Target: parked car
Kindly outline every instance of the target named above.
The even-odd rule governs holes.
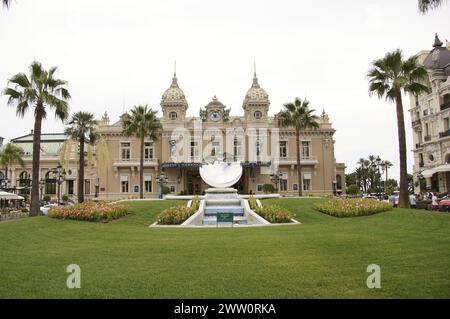
[[[40,211],[43,215],[47,215],[49,210],[53,207],[57,207],[59,205],[55,204],[47,204],[45,205],[40,207]]]
[[[366,196],[361,197],[364,199],[372,199],[377,200],[379,199],[375,196],[368,195]]]
[[[438,207],[439,211],[444,211],[449,212],[450,210],[450,199],[448,198],[444,199],[443,199],[438,202]]]

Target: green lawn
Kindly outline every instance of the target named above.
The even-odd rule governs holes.
[[[284,199],[266,201],[288,207],[303,224],[277,227],[187,229],[147,228],[161,210],[176,203],[169,201],[138,202],[131,205],[133,213],[126,218],[106,224],[58,220],[45,217],[37,217],[0,223],[0,298],[26,297],[53,298],[129,297],[160,298],[387,298],[395,297],[450,298],[450,213],[442,213],[399,209],[371,216],[339,219],[312,210],[314,199]],[[66,284],[66,266],[74,263],[81,266],[81,289],[67,289]],[[381,265],[381,289],[366,288],[367,268],[369,264]]]

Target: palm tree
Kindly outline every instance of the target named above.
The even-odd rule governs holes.
[[[303,101],[299,98],[295,98],[295,101],[292,103],[285,103],[283,106],[283,110],[279,113],[278,118],[278,122],[279,126],[284,127],[294,127],[296,134],[297,163],[298,183],[299,187],[298,190],[299,196],[302,196],[302,186],[301,169],[300,136],[300,132],[308,128],[312,128],[316,129],[320,126],[317,121],[319,116],[313,115],[314,109],[309,109],[309,101],[305,99]]]
[[[420,12],[424,14],[428,12],[430,10],[435,9],[439,7],[443,4],[444,1],[442,0],[418,0],[418,4]]]
[[[418,63],[416,55],[404,61],[401,50],[397,50],[392,52],[387,53],[384,58],[372,62],[372,66],[367,75],[369,82],[369,95],[376,94],[379,98],[383,98],[395,102],[396,106],[398,133],[400,166],[400,191],[399,206],[405,208],[409,207],[407,174],[407,159],[406,146],[404,117],[402,99],[402,91],[410,93],[416,96],[424,92],[429,92],[429,87],[421,83],[426,83],[428,77],[426,69]]]
[[[131,111],[131,115],[124,117],[123,126],[123,134],[128,137],[133,136],[137,137],[140,142],[140,160],[139,183],[139,194],[140,198],[143,198],[144,191],[143,190],[144,156],[144,142],[146,138],[148,138],[155,142],[158,138],[159,133],[162,128],[160,121],[156,116],[157,112],[148,107],[148,105],[140,105],[134,107]]]
[[[369,171],[370,161],[363,158],[360,158],[356,164],[361,166],[356,170],[360,180],[360,184],[361,182],[363,184],[359,186],[363,188],[364,193],[366,193],[368,189],[368,185]]]
[[[5,167],[5,179],[7,179],[8,175],[8,171],[11,167],[12,165],[17,164],[18,164],[23,167],[24,166],[24,162],[22,158],[22,156],[24,153],[22,148],[12,143],[7,143],[0,151],[0,165],[1,165]]]
[[[39,177],[40,155],[41,133],[42,120],[46,118],[48,108],[54,110],[55,117],[63,121],[68,117],[68,102],[70,95],[66,88],[67,82],[54,77],[57,67],[52,67],[48,70],[43,69],[41,63],[34,61],[30,66],[30,72],[29,77],[23,73],[19,73],[10,78],[8,82],[8,87],[4,89],[4,94],[8,96],[8,105],[15,106],[17,115],[23,117],[30,108],[34,106],[34,115],[35,119],[34,126],[32,167],[32,181],[30,211],[30,216],[39,215]],[[10,88],[9,85],[14,85]]]
[[[65,134],[71,138],[79,143],[79,160],[78,183],[78,202],[80,203],[84,202],[84,182],[85,160],[85,144],[95,145],[96,140],[100,137],[96,129],[98,122],[94,118],[94,114],[87,112],[80,111],[75,113],[74,113],[70,119],[67,123],[68,126],[65,130]]]

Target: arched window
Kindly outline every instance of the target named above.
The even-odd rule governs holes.
[[[31,185],[30,180],[31,182],[30,175],[27,171],[22,171],[19,176],[19,183],[18,183],[20,187],[30,187]]]
[[[342,188],[342,179],[341,175],[336,175],[336,189],[341,190]]]
[[[177,118],[177,113],[175,112],[170,112],[169,115],[169,119],[174,120]]]
[[[55,195],[56,193],[56,173],[51,171],[50,171],[46,173],[45,178],[45,194],[51,195]]]
[[[255,111],[254,114],[254,118],[257,119],[261,119],[262,117],[262,112],[258,110],[259,111]]]

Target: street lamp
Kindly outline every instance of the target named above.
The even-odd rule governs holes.
[[[95,198],[98,198],[99,194],[99,178],[97,178],[97,182],[95,186]]]
[[[278,171],[278,172],[270,174],[270,180],[274,183],[277,190],[278,192],[278,186],[279,182],[282,178],[283,174],[281,171]]]
[[[57,183],[58,187],[57,192],[57,202],[59,206],[61,202],[61,185],[65,179],[66,173],[61,164],[58,164],[57,169],[52,171],[57,174]]]
[[[380,166],[382,165],[382,161],[380,157],[378,155],[375,161],[377,168],[378,173],[377,184],[377,190],[378,194],[381,193],[380,185],[381,183]]]
[[[159,198],[162,199],[163,197],[163,188],[164,184],[168,183],[168,178],[167,174],[162,171],[161,172],[158,176],[157,175],[156,182],[160,185],[160,189]]]
[[[45,181],[42,177],[39,182],[40,190],[40,196],[42,202],[43,199],[43,192],[45,184]]]
[[[419,181],[419,188],[420,192],[422,192],[422,188],[423,182],[425,178],[422,174],[423,173],[419,173],[418,172],[417,177]]]

